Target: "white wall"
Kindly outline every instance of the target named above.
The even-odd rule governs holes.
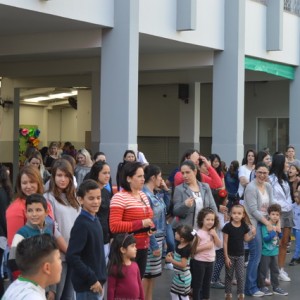
[[[140,2],[140,32],[147,34],[192,44],[217,49],[223,49],[224,45],[224,0],[197,0],[197,29],[194,31],[186,31],[182,32],[176,31],[177,11],[177,0],[144,0]]]
[[[246,3],[245,37],[245,54],[251,56],[255,57],[293,65],[299,65],[299,37],[300,33],[299,28],[299,17],[289,13],[283,12],[283,51],[266,51],[266,6],[256,2],[248,0]]]
[[[114,13],[113,14],[114,5],[114,1],[110,0],[85,0],[84,2],[80,0],[53,0],[49,1],[29,0],[0,0],[0,4],[3,4],[16,7],[39,12],[68,18],[96,24],[100,24],[106,26],[112,26]]]

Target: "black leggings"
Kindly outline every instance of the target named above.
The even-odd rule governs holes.
[[[140,273],[141,278],[143,278],[146,269],[147,259],[148,249],[137,249],[137,252],[135,260],[138,265]]]
[[[213,262],[206,262],[194,260],[192,260],[191,265],[192,284],[193,294],[193,300],[208,299],[210,298],[210,286],[213,270]]]

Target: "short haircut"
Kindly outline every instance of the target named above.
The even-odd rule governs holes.
[[[129,182],[127,181],[127,177],[133,177],[136,173],[139,168],[142,168],[143,170],[143,165],[139,162],[136,161],[132,162],[128,162],[123,166],[121,176],[121,185],[125,191],[131,192],[131,188]]]
[[[26,203],[25,201],[26,208],[27,210],[27,206],[32,204],[35,203],[41,203],[43,207],[45,210],[46,211],[47,211],[48,205],[47,206],[47,201],[44,197],[43,195],[35,193],[36,194],[32,194],[26,197]]]
[[[16,251],[16,263],[22,275],[32,275],[37,274],[42,264],[48,261],[52,261],[53,257],[50,257],[53,252],[58,249],[54,238],[47,234],[43,234],[23,239],[18,245]]]
[[[271,205],[268,207],[268,214],[270,214],[272,212],[277,212],[281,215],[282,210],[280,205],[276,203]]]
[[[99,185],[98,184],[95,180],[90,179],[86,179],[88,180],[83,181],[80,185],[77,191],[77,196],[83,198],[86,194],[87,193],[91,190],[100,189]]]

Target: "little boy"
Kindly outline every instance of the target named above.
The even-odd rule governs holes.
[[[279,272],[278,262],[279,246],[279,239],[282,237],[280,221],[281,211],[281,206],[277,204],[273,204],[268,207],[268,211],[269,219],[273,226],[273,230],[269,232],[266,226],[262,224],[262,255],[259,267],[259,280],[259,286],[262,292],[266,295],[272,295],[272,294],[282,295],[284,296],[289,294],[279,287],[279,278],[278,280]],[[270,269],[271,284],[273,288],[273,293],[265,286],[265,280],[269,271]]]
[[[25,206],[26,208],[26,216],[27,220],[26,224],[18,230],[13,239],[10,251],[8,263],[13,275],[13,278],[16,279],[19,274],[19,269],[17,265],[16,266],[15,255],[17,246],[23,239],[45,233],[53,236],[54,230],[54,222],[49,219],[46,223],[45,221],[48,216],[48,208],[46,199],[42,195],[38,194],[32,194],[26,198]]]
[[[100,188],[96,182],[90,179],[83,182],[78,188],[77,195],[82,207],[81,213],[77,218],[72,229],[67,252],[66,255],[66,260],[72,271],[71,278],[76,295],[76,300],[89,299],[93,299],[98,300],[102,299],[103,289],[103,285],[106,281],[107,276],[105,259],[102,227],[96,214],[99,209],[101,202],[101,193]]]
[[[21,276],[10,285],[3,296],[2,300],[46,300],[45,292],[45,288],[51,284],[55,284],[60,281],[62,265],[61,264],[60,253],[53,237],[47,234],[43,234],[21,240],[16,249],[16,262],[21,273]]]

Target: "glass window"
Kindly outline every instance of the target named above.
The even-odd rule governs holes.
[[[271,153],[278,151],[284,152],[289,140],[289,118],[257,118],[257,151],[265,148],[269,148]]]

